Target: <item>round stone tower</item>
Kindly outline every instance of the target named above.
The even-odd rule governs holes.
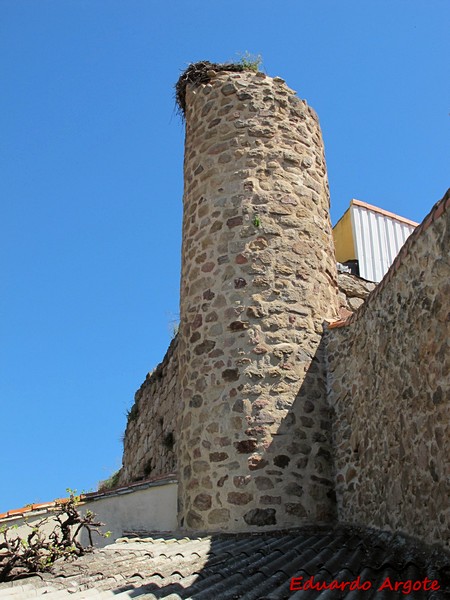
[[[337,278],[329,210],[329,193],[321,132],[315,112],[277,77],[271,78],[262,73],[242,70],[241,66],[200,63],[190,66],[177,83],[177,96],[186,121],[184,206],[180,321],[180,386],[183,404],[179,445],[179,524],[184,529],[237,531],[297,526],[303,522],[332,520],[335,506],[331,464],[330,419],[326,401],[326,385],[321,343],[324,320],[337,318]]]

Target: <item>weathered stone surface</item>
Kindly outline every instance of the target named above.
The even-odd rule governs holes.
[[[124,449],[118,485],[127,484],[138,480],[175,472],[177,467],[177,457],[182,400],[179,390],[178,351],[178,338],[174,338],[162,362],[147,377],[145,381],[136,393],[134,405],[129,413],[127,426],[124,437]]]
[[[350,326],[330,330],[327,336],[330,400],[334,412],[333,437],[336,466],[336,490],[339,519],[350,522],[363,522],[374,527],[399,529],[430,542],[448,544],[450,524],[449,488],[446,478],[450,453],[450,370],[449,366],[450,312],[449,296],[450,266],[450,213],[448,209],[425,230],[409,239],[401,260],[389,277],[368,299]],[[354,294],[354,281],[349,284],[346,276],[347,294]]]
[[[196,496],[193,503],[196,508],[201,511],[203,511],[207,510],[211,508],[212,500],[210,495],[203,493],[201,493]]]
[[[264,509],[256,508],[258,509],[253,509],[244,514],[244,521],[249,525],[254,525],[259,527],[266,526],[276,525],[277,522],[276,517],[276,509]]]
[[[184,208],[180,318],[180,382],[188,401],[182,408],[192,421],[180,431],[179,459],[181,467],[196,461],[189,441],[199,436],[211,443],[209,468],[203,472],[216,484],[210,511],[229,508],[231,520],[220,528],[238,531],[248,527],[243,515],[258,505],[260,494],[254,475],[258,474],[270,480],[273,498],[283,498],[284,485],[298,483],[298,455],[291,457],[286,448],[296,439],[304,439],[299,454],[313,455],[313,443],[329,447],[331,440],[330,430],[323,432],[321,425],[326,404],[325,367],[321,342],[324,320],[338,318],[337,276],[329,213],[329,198],[323,148],[318,120],[303,101],[296,99],[302,116],[291,110],[289,99],[296,96],[284,83],[245,72],[218,72],[210,82],[209,94],[200,93],[204,85],[187,86]],[[303,501],[312,520],[319,510],[313,497],[308,500],[306,489],[312,475],[331,476],[331,463],[317,472],[314,460],[305,461]],[[209,493],[206,489],[187,490],[189,482],[182,480],[179,485],[181,521],[199,493]],[[251,476],[244,490],[252,498],[246,506],[230,502],[237,497],[234,475]],[[278,526],[298,526],[299,518],[290,516],[280,504]],[[215,425],[222,438],[231,442],[222,446],[212,436],[210,426]],[[188,405],[196,393],[204,400],[200,406]],[[233,475],[219,487],[216,482],[224,476],[218,469]],[[194,342],[188,342],[197,331],[201,336]],[[294,244],[301,244],[301,252],[293,251]],[[251,429],[259,431],[253,436],[244,432]],[[296,398],[301,388],[305,396]],[[307,416],[308,402],[313,406]]]
[[[253,495],[249,493],[243,492],[230,492],[227,497],[227,501],[231,504],[238,505],[243,505],[247,504],[253,499]]]

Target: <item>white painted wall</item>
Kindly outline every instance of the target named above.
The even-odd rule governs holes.
[[[79,505],[79,509],[82,514],[89,510],[96,514],[96,520],[106,524],[100,529],[104,532],[111,531],[112,535],[107,539],[93,534],[93,543],[95,547],[102,547],[112,542],[123,535],[125,531],[175,531],[177,527],[177,483],[173,480],[163,483],[148,484],[135,488],[126,488],[110,494],[91,498]],[[23,516],[17,516],[1,519],[0,526],[18,526],[11,533],[12,538],[18,536],[25,538],[30,534],[31,529],[26,523],[33,526],[43,519],[49,518],[43,529],[48,534],[52,531],[55,523],[51,509],[28,512],[25,516],[26,520]],[[83,545],[89,545],[87,533],[83,533],[80,538]]]
[[[96,514],[96,519],[104,523],[103,532],[111,531],[112,535],[107,539],[96,536],[93,540],[94,546],[101,547],[122,536],[125,531],[175,531],[177,527],[177,483],[171,483],[161,484],[136,490],[126,490],[113,495],[101,497],[87,502],[80,508],[80,512],[90,510]],[[87,534],[82,534],[81,541],[84,546],[88,544]]]

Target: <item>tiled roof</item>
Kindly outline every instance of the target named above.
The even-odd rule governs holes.
[[[157,534],[153,537],[123,539],[70,563],[56,563],[54,573],[0,585],[0,599],[24,600],[45,594],[45,600],[95,598],[101,600],[106,598],[152,600],[160,599],[175,600],[191,598],[195,600],[281,600],[285,599],[318,600],[391,600],[403,598],[410,600],[450,600],[450,559],[448,555],[422,548],[398,535],[343,526],[304,528],[299,530],[266,534],[216,535],[194,538]],[[430,582],[437,579],[439,591],[417,591],[409,594],[378,589],[388,578],[392,585],[400,581],[422,582],[426,576]],[[322,583],[357,581],[371,583],[368,590],[349,590],[349,583],[344,590],[291,590],[291,584],[295,588],[309,580],[316,586]]]

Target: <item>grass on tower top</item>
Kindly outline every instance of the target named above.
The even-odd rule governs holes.
[[[212,74],[222,71],[239,72],[246,70],[243,64],[233,63],[212,63],[208,61],[199,61],[201,62],[191,63],[179,78],[175,86],[176,105],[181,115],[184,116],[186,107],[185,99],[186,93],[186,87],[189,83],[197,85],[210,82]]]

